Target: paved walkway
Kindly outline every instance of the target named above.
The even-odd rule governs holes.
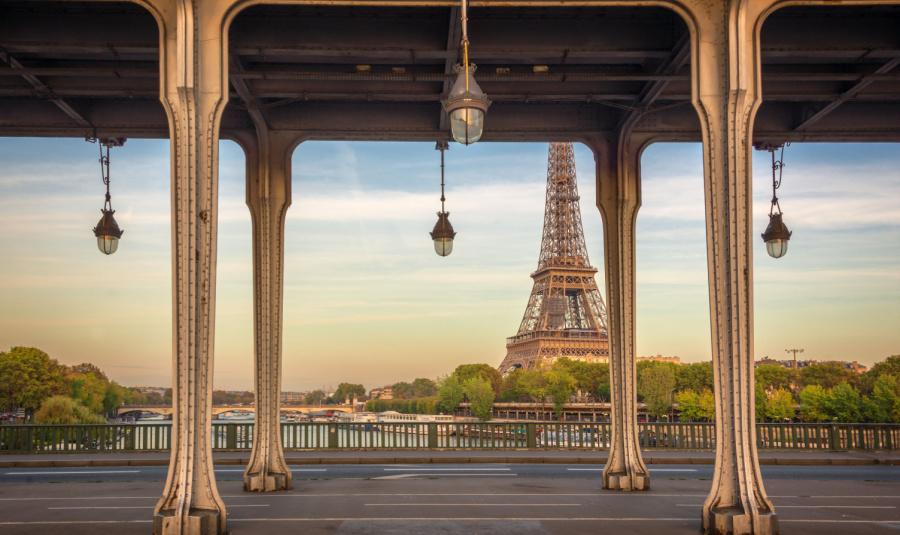
[[[286,461],[292,465],[331,464],[394,464],[441,463],[606,464],[608,451],[591,452],[579,451],[476,451],[457,450],[439,451],[380,451],[319,451],[285,452]],[[0,454],[0,468],[116,466],[163,466],[169,464],[169,453],[61,453],[57,454]],[[871,465],[875,464],[900,465],[900,453],[830,452],[761,452],[759,456],[761,465]],[[644,461],[648,464],[714,464],[714,452],[697,452],[656,450],[643,452]],[[250,457],[250,452],[217,452],[212,455],[216,465],[245,465]]]

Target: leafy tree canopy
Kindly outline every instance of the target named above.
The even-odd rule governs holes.
[[[35,423],[44,425],[55,424],[106,424],[107,420],[75,400],[66,396],[58,395],[47,398],[42,404],[40,408],[35,415]]]
[[[467,364],[459,365],[453,373],[453,375],[456,375],[461,384],[465,384],[470,379],[474,377],[480,377],[488,381],[491,385],[496,397],[499,396],[502,383],[502,376],[496,368],[487,364],[482,363],[480,364]]]
[[[491,420],[495,392],[490,382],[482,377],[476,375],[465,382],[462,389],[469,400],[471,413],[483,421]]]
[[[44,400],[51,396],[66,393],[68,389],[62,374],[62,368],[55,359],[51,359],[48,355],[39,349],[28,347],[13,347],[7,352],[0,353],[0,405],[11,411],[21,407],[31,413],[39,409]]]
[[[776,365],[761,365],[755,371],[756,383],[762,386],[766,392],[772,392],[780,389],[787,390],[792,389],[798,378],[796,370],[786,368]]]
[[[799,374],[799,384],[803,387],[811,385],[817,385],[826,389],[830,389],[834,388],[844,381],[854,387],[859,380],[859,375],[855,372],[845,369],[839,362],[822,362],[824,363],[814,364],[800,369]]]
[[[364,400],[366,393],[365,387],[361,384],[340,383],[332,396],[337,403],[343,403],[348,399],[352,402],[355,397],[358,400]]]
[[[703,362],[680,366],[676,370],[676,390],[681,391],[689,390],[699,393],[707,390],[711,392],[714,388],[712,362]]]
[[[455,373],[451,375],[443,378],[438,381],[439,388],[438,393],[438,409],[443,413],[454,415],[457,412],[459,405],[463,400],[465,395],[463,387]]]
[[[659,419],[663,414],[667,414],[672,409],[673,396],[676,384],[674,367],[663,363],[651,363],[656,365],[645,366],[639,376],[638,393],[642,396],[647,408],[648,413]]]

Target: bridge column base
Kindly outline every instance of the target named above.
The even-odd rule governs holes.
[[[623,472],[624,473],[604,474],[603,481],[603,489],[607,490],[628,491],[646,491],[650,490],[650,480],[649,476],[639,475],[632,476]]]
[[[734,535],[741,534],[764,535],[778,535],[779,531],[778,516],[773,512],[760,511],[754,519],[752,514],[746,512],[740,507],[724,507],[710,510],[708,516],[705,520],[703,532],[709,535]]]
[[[219,511],[205,510],[196,509],[191,511],[182,519],[169,512],[161,512],[154,515],[153,524],[153,535],[218,535],[225,532],[220,525],[221,521]]]
[[[269,492],[287,490],[292,490],[291,478],[284,474],[267,474],[253,473],[243,475],[243,490],[250,492]]]

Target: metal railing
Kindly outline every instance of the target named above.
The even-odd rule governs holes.
[[[608,450],[611,431],[610,423],[522,422],[462,422],[444,423],[400,422],[294,423],[281,423],[282,444],[285,451],[314,450],[425,450],[448,449],[479,450]],[[171,424],[108,424],[104,425],[0,425],[0,453],[133,452],[165,452],[171,448]],[[759,450],[831,451],[900,451],[900,424],[798,424],[758,423],[757,428],[757,446]],[[638,425],[640,446],[648,450],[715,450],[715,425],[711,423],[650,423]],[[255,426],[252,422],[240,423],[233,422],[212,424],[212,450],[217,451],[246,451],[252,448]]]

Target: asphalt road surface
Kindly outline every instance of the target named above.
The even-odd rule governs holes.
[[[539,479],[599,479],[604,466],[541,464],[447,464],[433,465],[411,464],[407,465],[323,465],[291,467],[294,480],[381,479],[510,479],[516,478]],[[21,483],[165,481],[168,466],[140,467],[119,466],[114,467],[64,468],[30,468],[0,469],[0,483]],[[764,480],[848,481],[875,481],[900,482],[900,466],[761,466]],[[713,475],[713,465],[665,465],[660,467],[649,465],[651,480],[710,480]],[[219,481],[241,481],[244,469],[238,466],[217,466],[214,471]]]
[[[645,492],[617,492],[600,490],[600,466],[570,465],[442,465],[326,465],[293,467],[294,490],[271,493],[243,493],[240,466],[216,467],[218,489],[227,510],[227,530],[234,535],[265,533],[269,535],[304,533],[347,535],[391,534],[396,535],[583,535],[602,533],[647,535],[699,533],[702,505],[711,487],[711,465],[669,465],[650,468],[652,490]],[[71,535],[106,533],[146,535],[152,531],[153,509],[162,493],[167,467],[0,469],[0,533],[29,535],[62,532]],[[778,515],[782,533],[794,535],[893,535],[900,531],[900,466],[762,466],[765,485]]]

